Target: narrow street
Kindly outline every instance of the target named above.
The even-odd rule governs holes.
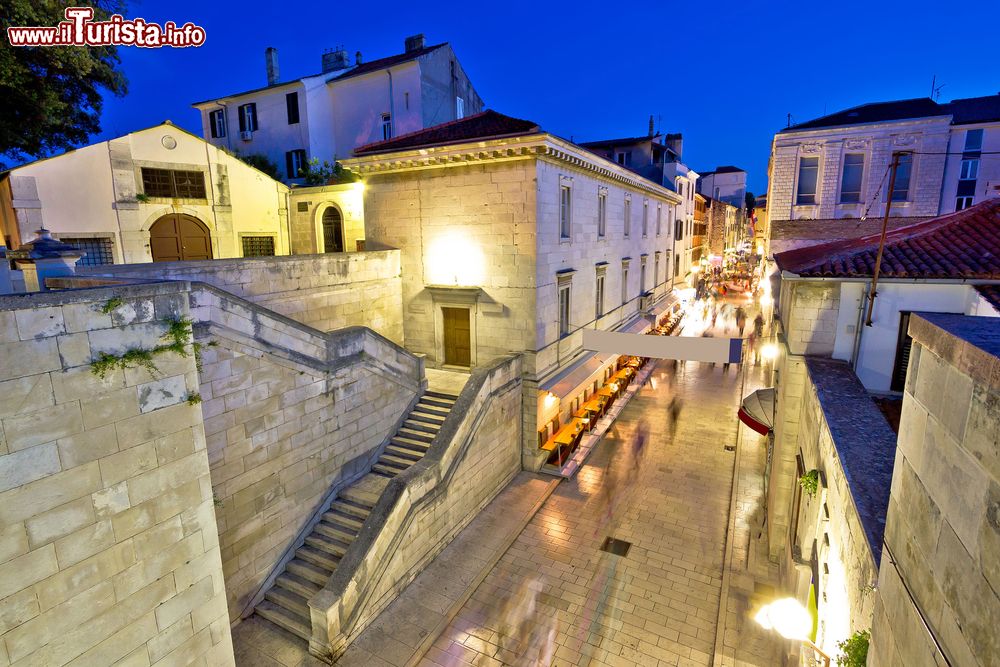
[[[675,388],[683,402],[676,434],[672,433],[669,414],[671,362],[659,362],[653,373],[653,382],[637,395],[576,477],[561,484],[538,512],[420,663],[427,666],[524,664],[532,627],[548,627],[556,639],[553,665],[712,665],[715,654],[732,492],[734,455],[726,446],[735,444],[741,381],[739,365],[724,367],[692,362],[677,365]],[[746,594],[734,589],[724,618],[728,659],[716,658],[716,664],[774,664],[773,641],[745,623]],[[748,555],[749,521],[760,506],[741,489],[737,504],[735,565],[742,569]],[[538,589],[536,610],[512,633],[510,606],[504,600],[524,595],[533,586]],[[632,442],[643,421],[651,434],[637,471],[633,472]],[[631,544],[626,556],[617,556],[600,549],[608,536]],[[759,368],[748,367],[745,392],[759,385]],[[740,654],[740,645],[752,646],[752,655]],[[762,448],[752,447],[751,468]],[[742,574],[744,584],[754,589],[752,578]],[[743,436],[756,443],[756,435],[746,430]],[[513,633],[523,641],[511,641]]]

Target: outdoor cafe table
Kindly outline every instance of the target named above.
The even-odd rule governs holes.
[[[579,437],[583,430],[584,426],[580,419],[575,418],[559,430],[553,439],[555,447],[558,465],[561,466],[564,460],[564,455],[570,452],[578,441]]]

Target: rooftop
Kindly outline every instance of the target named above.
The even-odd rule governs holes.
[[[879,277],[906,279],[965,279],[1000,280],[1000,198],[993,198],[961,211],[891,230],[887,233]],[[803,277],[851,278],[873,276],[881,234],[873,234],[857,238],[835,241],[777,253],[774,258],[780,269]]]
[[[885,417],[846,362],[813,357],[805,357],[806,366],[816,388],[818,402],[823,412],[858,514],[876,564],[880,561],[895,455],[897,437]]]
[[[735,166],[727,165],[725,166],[718,166],[715,170],[703,172],[699,172],[702,177],[713,174],[736,173],[746,173],[745,170]]]
[[[385,69],[420,57],[447,45],[447,43],[442,43],[390,56],[342,69],[329,72],[320,72],[257,88],[227,95],[221,95],[205,100],[193,103],[192,106],[213,102],[219,99],[238,97],[294,84],[305,79],[327,75],[329,77],[327,83],[344,80]]]
[[[979,285],[975,287],[979,294],[999,312],[1000,312],[1000,285]]]
[[[510,117],[492,110],[487,110],[464,118],[444,123],[389,139],[360,146],[353,151],[355,156],[481,140],[486,140],[541,133],[541,128],[533,121]]]
[[[952,124],[958,125],[972,123],[1000,121],[1000,94],[981,97],[958,99],[943,105],[927,97],[865,104],[797,124],[779,131],[779,134],[804,130],[842,126],[946,116],[952,116]]]

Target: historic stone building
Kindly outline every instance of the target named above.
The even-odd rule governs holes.
[[[651,325],[644,313],[656,314],[666,307],[674,270],[671,252],[675,242],[668,224],[669,210],[685,201],[672,190],[639,176],[629,169],[541,130],[535,123],[490,112],[358,149],[345,165],[363,177],[367,247],[383,244],[402,249],[404,333],[407,349],[426,355],[428,366],[469,369],[499,355],[520,351],[525,356],[525,465],[537,469],[546,454],[538,448],[603,383],[616,357],[588,352],[581,346],[584,329],[595,328],[640,332]]]

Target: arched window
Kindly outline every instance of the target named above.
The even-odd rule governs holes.
[[[330,206],[323,212],[322,219],[323,245],[323,252],[328,253],[341,252],[345,252],[342,217],[340,212],[336,207]]]

